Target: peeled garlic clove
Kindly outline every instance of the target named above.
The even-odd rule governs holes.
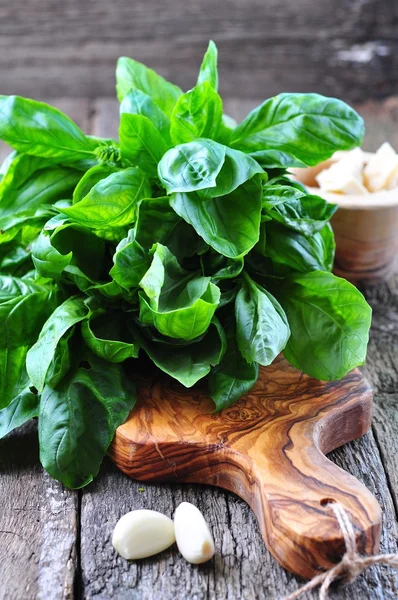
[[[175,542],[174,524],[171,519],[159,512],[150,510],[140,509],[128,513],[121,517],[115,527],[112,540],[113,546],[123,558],[130,559],[140,559],[154,555],[164,550],[170,546]]]
[[[177,508],[174,515],[174,521],[175,535],[178,548],[180,552],[187,561],[194,564],[201,564],[211,559],[215,552],[214,542],[208,526],[202,514],[194,504],[183,502]]]

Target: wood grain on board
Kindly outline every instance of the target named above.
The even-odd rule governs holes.
[[[10,435],[0,443],[0,570],[0,600],[81,600],[253,600],[259,598],[278,600],[297,589],[302,581],[283,569],[266,549],[254,514],[243,500],[218,488],[188,484],[142,484],[125,476],[106,459],[98,477],[90,486],[78,492],[69,492],[43,474],[38,462],[37,443],[30,427]],[[380,551],[397,552],[397,509],[398,485],[395,460],[398,455],[398,439],[396,422],[398,385],[398,276],[374,288],[365,288],[364,292],[373,309],[373,322],[365,373],[375,392],[375,414],[372,430],[363,437],[332,452],[329,456],[337,465],[361,481],[378,500],[384,513]],[[126,512],[136,508],[151,508],[172,516],[175,508],[182,501],[191,501],[203,511],[215,537],[217,553],[212,562],[195,568],[184,561],[174,547],[152,559],[130,562],[118,557],[110,543],[115,522]],[[350,585],[339,585],[330,593],[331,600],[393,600],[397,598],[398,576],[393,570],[376,565]],[[367,149],[374,149],[387,138],[398,147],[398,115],[396,98],[384,103],[366,103],[367,128],[370,133]],[[89,106],[93,127],[105,135],[116,136],[117,105],[112,101],[102,99]],[[67,100],[66,112],[86,129],[88,100]],[[257,101],[233,99],[231,113],[240,118],[236,111],[247,112]],[[51,510],[48,498],[47,486],[63,501]],[[17,540],[23,530],[30,543],[24,546]],[[0,11],[13,11],[15,4],[0,6]],[[53,103],[40,86],[40,97]],[[61,12],[74,4],[69,2],[57,8]],[[309,600],[318,600],[315,592],[306,595]],[[38,595],[38,582],[41,578],[42,593]],[[54,535],[45,534],[44,523]],[[45,537],[50,541],[42,551]],[[257,97],[265,97],[261,89]],[[62,109],[61,101],[54,100]],[[372,2],[361,4],[370,7]]]
[[[146,64],[186,89],[194,84],[200,62],[209,39],[215,39],[220,51],[221,92],[223,96],[266,97],[284,91],[316,91],[357,101],[367,97],[379,98],[398,93],[398,47],[397,30],[398,10],[396,0],[335,0],[331,2],[284,0],[222,0],[175,0],[166,3],[161,0],[84,0],[28,0],[14,0],[0,3],[0,78],[2,94],[96,97],[112,95],[114,90],[114,74],[116,59],[121,55],[130,56]]]

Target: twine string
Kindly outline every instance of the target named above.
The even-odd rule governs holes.
[[[310,591],[320,586],[319,595],[319,600],[327,600],[328,596],[328,591],[332,583],[338,579],[343,579],[348,582],[352,582],[362,573],[370,567],[377,564],[382,564],[393,567],[398,568],[398,554],[386,554],[371,556],[363,556],[359,554],[357,550],[355,533],[353,525],[346,511],[342,505],[338,503],[331,503],[330,506],[334,513],[344,537],[346,551],[340,562],[329,570],[317,575],[306,584],[291,594],[284,598],[284,600],[295,600]]]

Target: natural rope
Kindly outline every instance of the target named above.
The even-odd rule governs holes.
[[[306,584],[300,588],[295,592],[284,598],[284,600],[294,600],[320,585],[319,600],[327,600],[329,587],[337,579],[343,578],[348,582],[355,580],[358,576],[370,567],[376,564],[384,564],[393,567],[398,568],[398,554],[388,554],[372,556],[362,556],[357,553],[355,531],[347,513],[341,504],[331,502],[330,506],[333,510],[344,537],[346,551],[341,560],[338,564],[329,570],[316,576]]]

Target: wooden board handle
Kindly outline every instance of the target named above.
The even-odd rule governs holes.
[[[359,552],[369,554],[377,552],[380,540],[381,512],[377,501],[364,485],[329,460],[324,454],[339,445],[339,436],[344,435],[344,439],[358,437],[358,429],[353,424],[361,422],[364,433],[370,423],[370,405],[358,403],[353,411],[349,409],[349,419],[343,409],[339,414],[339,419],[333,419],[331,413],[312,425],[308,422],[296,422],[290,429],[289,442],[284,445],[283,454],[278,451],[265,453],[263,462],[258,458],[253,470],[252,478],[260,493],[255,492],[247,499],[258,519],[261,531],[270,551],[284,567],[309,579],[321,569],[330,568],[341,558],[345,550],[344,538],[329,503],[338,502],[344,507],[357,533],[357,544]]]

